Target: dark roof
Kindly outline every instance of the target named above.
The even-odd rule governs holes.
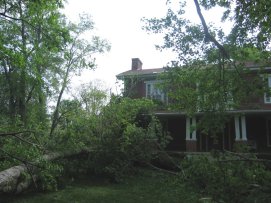
[[[133,70],[129,70],[121,73],[116,76],[119,79],[123,79],[129,77],[135,76],[144,77],[153,77],[160,73],[164,72],[165,70],[165,68],[157,68],[153,69],[149,69]],[[238,62],[236,63],[237,65],[240,64],[244,65],[245,67],[251,70],[257,70],[261,67],[264,67],[265,70],[267,70],[271,69],[270,64],[271,63],[261,63],[261,64],[250,61],[245,61],[247,62]]]
[[[123,79],[124,77],[135,76],[142,76],[140,77],[149,76],[155,76],[157,74],[164,72],[165,69],[163,68],[157,68],[155,69],[148,69],[136,70],[132,70],[126,71],[117,75],[116,77],[119,79]]]

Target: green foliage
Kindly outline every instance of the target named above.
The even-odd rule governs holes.
[[[1,145],[0,168],[0,172],[11,167],[19,165],[23,165],[27,167],[27,172],[22,174],[19,178],[19,181],[32,180],[32,176],[38,177],[37,178],[36,186],[41,190],[57,190],[57,184],[56,177],[60,176],[62,171],[61,165],[45,160],[43,156],[44,154],[43,148],[40,144],[39,140],[37,140],[36,135],[32,132],[26,132],[11,137],[11,135],[1,139]]]
[[[103,88],[103,83],[100,81],[96,80],[96,81],[81,85],[78,89],[78,93],[77,93],[76,97],[84,108],[86,112],[90,115],[98,115],[100,112],[103,106],[105,106],[108,98],[108,93],[104,86]]]
[[[51,128],[50,133],[50,137],[52,137],[57,126],[59,117],[59,109],[63,94],[71,80],[72,76],[76,75],[80,75],[83,70],[95,68],[95,59],[92,54],[98,53],[102,53],[110,50],[110,45],[105,39],[101,39],[97,36],[93,36],[91,40],[82,39],[82,35],[94,30],[93,22],[88,15],[80,15],[80,22],[77,24],[71,23],[66,26],[70,30],[71,39],[60,54],[60,58],[61,64],[59,64],[60,68],[57,73],[58,79],[60,82],[60,86],[56,88],[58,94],[56,104],[53,115]]]
[[[60,11],[63,6],[63,0],[44,1],[13,0],[15,1],[0,1],[0,59],[0,131],[2,135],[0,139],[0,171],[15,165],[33,163],[37,164],[35,172],[41,180],[41,189],[52,189],[56,187],[56,182],[55,178],[61,171],[58,164],[49,163],[43,163],[43,157],[50,149],[63,151],[80,149],[89,144],[90,140],[86,135],[89,128],[88,122],[92,123],[92,121],[84,110],[75,102],[61,101],[63,93],[69,83],[72,74],[79,74],[84,69],[93,69],[95,65],[92,54],[108,51],[111,45],[105,40],[94,35],[90,40],[84,40],[80,35],[94,29],[94,22],[86,15],[81,15],[79,23],[67,23],[65,18]],[[57,110],[51,123],[47,103],[58,96],[57,106],[61,105],[61,118]],[[60,122],[56,139],[48,138],[50,124]]]
[[[93,166],[97,173],[105,173],[114,179],[117,180],[124,174],[130,171],[133,167],[135,162],[139,162],[143,163],[149,161],[153,156],[157,148],[156,144],[164,145],[167,140],[167,133],[163,133],[160,123],[156,118],[151,115],[151,110],[154,106],[151,100],[143,99],[115,98],[101,111],[99,122],[97,123],[96,130],[96,141],[94,144],[94,148],[96,152],[94,155]]]
[[[270,50],[269,46],[271,37],[270,34],[271,32],[270,27],[267,22],[271,17],[271,13],[269,9],[270,1],[262,1],[260,2],[255,0],[249,1],[211,0],[213,1],[201,0],[198,1],[201,10],[205,9],[206,13],[213,8],[219,7],[224,9],[221,21],[222,28],[223,26],[223,22],[228,20],[233,22],[233,26],[229,34],[227,36],[223,31],[223,29],[215,27],[210,23],[206,22],[208,31],[228,53],[230,57],[225,59],[232,59],[237,60],[236,56],[240,56],[243,49],[251,48],[253,49],[257,48],[261,55],[261,59],[266,60],[270,57],[270,53],[265,52]],[[190,63],[191,60],[202,59],[209,60],[211,55],[216,56],[210,60],[212,61],[222,56],[220,52],[221,50],[215,45],[206,32],[207,30],[200,24],[193,23],[186,17],[186,12],[192,13],[191,8],[186,8],[186,1],[179,1],[179,7],[176,9],[176,1],[168,1],[167,5],[168,9],[166,16],[160,19],[154,18],[148,19],[144,18],[145,25],[144,27],[148,32],[159,33],[164,33],[164,44],[156,46],[161,49],[169,48],[178,54],[178,64],[183,64]],[[197,11],[195,7],[194,13],[197,15]],[[262,15],[257,15],[262,12]]]
[[[123,175],[133,171],[135,163],[144,163],[149,161],[154,157],[159,145],[162,149],[166,145],[168,138],[168,134],[164,132],[158,119],[152,115],[152,111],[155,107],[154,103],[150,100],[144,99],[134,99],[117,97],[113,97],[107,105],[101,108],[99,114],[89,114],[83,103],[77,100],[63,100],[60,106],[58,127],[56,128],[54,137],[48,146],[51,150],[62,151],[67,149],[71,149],[75,151],[79,151],[84,150],[90,154],[81,154],[82,158],[76,156],[75,158],[63,163],[67,173],[76,174],[78,171],[86,173],[91,171],[97,174],[104,174],[114,180],[119,181]]]
[[[27,162],[30,161],[34,160],[42,155],[42,153],[40,149],[37,144],[37,143],[32,142],[34,143],[28,142],[30,143],[24,142],[33,139],[33,134],[31,133],[23,133],[24,137],[20,135],[16,135],[18,138],[12,136],[8,136],[5,138],[1,138],[1,156],[3,160],[3,161],[0,166],[0,170],[2,170],[6,169],[15,165],[18,165],[22,163],[22,160]],[[20,138],[24,140],[17,139]]]
[[[54,191],[58,190],[59,184],[57,181],[58,180],[57,178],[63,175],[63,167],[58,163],[50,162],[46,161],[42,161],[38,164],[42,167],[43,167],[37,174],[39,178],[38,179],[38,188],[42,191]]]
[[[93,130],[96,123],[96,117],[88,114],[83,108],[78,100],[63,100],[60,105],[59,110],[59,114],[58,125],[54,133],[54,138],[49,140],[47,144],[48,148],[54,151],[65,151],[70,150],[74,151],[82,149],[86,147],[90,147],[93,137]]]
[[[265,168],[264,163],[258,162],[254,155],[249,156],[245,154],[243,158],[238,157],[240,156],[223,154],[217,152],[210,156],[197,156],[187,157],[182,163],[183,169],[186,176],[186,184],[200,192],[204,196],[210,197],[215,202],[267,202],[271,199],[270,192],[270,186],[271,174],[269,170]]]
[[[0,5],[2,13],[0,17],[1,25],[0,31],[1,35],[0,49],[1,61],[0,65],[1,81],[5,83],[5,87],[0,89],[0,94],[4,96],[2,101],[5,107],[5,111],[1,111],[1,115],[7,117],[14,122],[18,117],[27,128],[29,122],[34,123],[32,119],[39,118],[38,122],[46,122],[46,96],[51,74],[56,65],[55,60],[58,51],[62,49],[69,38],[69,31],[64,25],[64,19],[58,10],[62,5],[62,1],[16,1],[1,1]]]

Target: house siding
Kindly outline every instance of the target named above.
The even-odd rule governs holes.
[[[126,79],[125,83],[124,92],[124,96],[126,96],[134,99],[143,98],[144,98],[146,94],[146,90],[144,81],[142,80]]]

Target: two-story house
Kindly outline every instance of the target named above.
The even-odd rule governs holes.
[[[199,118],[203,112],[200,112],[193,117],[188,117],[185,113],[165,110],[157,111],[156,114],[173,138],[171,142],[168,146],[168,150],[185,151],[209,151],[214,148],[230,150],[233,150],[234,143],[244,143],[250,145],[255,151],[264,152],[271,151],[271,96],[264,94],[262,97],[254,99],[254,103],[257,108],[246,107],[236,110],[232,109],[226,112],[231,115],[231,119],[227,124],[223,133],[220,135],[218,140],[211,137],[196,130],[192,126],[196,126]],[[158,75],[166,70],[162,68],[156,69],[142,69],[142,62],[137,58],[132,58],[132,66],[130,70],[119,74],[116,77],[124,82],[124,95],[133,98],[139,98],[146,97],[152,99],[159,100],[167,105],[168,101],[167,95],[164,92],[159,90],[155,84],[159,83]],[[250,70],[257,70],[257,67],[252,64],[246,64]],[[268,78],[268,84],[271,89],[271,74]],[[271,73],[271,67],[263,67],[266,71]]]

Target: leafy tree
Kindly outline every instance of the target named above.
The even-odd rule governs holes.
[[[56,56],[70,38],[68,29],[64,26],[64,17],[60,14],[59,9],[63,6],[61,0],[43,1],[33,1],[21,0],[5,1],[0,1],[0,84],[1,105],[0,118],[1,116],[0,125],[1,137],[0,144],[1,152],[0,156],[1,162],[0,169],[3,170],[14,165],[21,164],[26,167],[29,174],[20,177],[22,181],[29,179],[35,180],[32,174],[34,171],[35,166],[43,168],[45,173],[51,174],[52,164],[42,164],[43,159],[45,135],[49,123],[46,106],[49,91],[50,79],[54,72],[57,66]],[[31,165],[32,160],[37,162]],[[22,188],[25,186],[17,186]]]
[[[62,96],[73,74],[78,74],[84,69],[95,69],[93,54],[108,51],[110,47],[107,41],[95,36],[89,41],[83,39],[82,34],[86,34],[93,29],[93,22],[85,15],[81,16],[81,20],[78,24],[67,23],[65,17],[59,12],[63,5],[61,0],[46,1],[42,0],[37,1],[19,0],[5,1],[0,1],[0,96],[1,100],[0,123],[0,146],[1,150],[0,159],[0,170],[22,163],[31,176],[14,177],[14,183],[10,189],[16,191],[16,187],[27,186],[24,181],[32,180],[35,184],[35,178],[32,173],[37,174],[46,181],[55,184],[53,167],[59,172],[62,168],[50,162],[50,155],[44,155],[51,146],[62,146],[61,151],[70,150],[75,150],[86,145],[89,139],[86,135],[88,131],[82,128],[83,122],[91,120],[85,120],[87,113],[81,108],[81,104],[77,101],[62,101]],[[63,135],[49,140],[50,129],[49,125],[51,124],[51,135],[59,122],[62,132],[67,133],[65,138],[69,137],[71,144],[67,146],[63,145]],[[57,105],[54,112],[52,123],[50,123],[47,106],[48,100],[57,96]],[[82,136],[75,136],[83,130]],[[57,131],[57,135],[62,135]]]
[[[46,117],[46,93],[47,86],[45,78],[52,69],[53,65],[53,58],[69,38],[68,30],[62,24],[63,18],[57,9],[62,8],[62,1],[31,1],[17,0],[15,1],[1,1],[0,4],[1,13],[0,18],[1,24],[0,28],[1,36],[0,48],[1,60],[1,79],[6,85],[1,90],[1,95],[5,95],[4,102],[10,119],[14,122],[17,116],[25,126],[27,126],[31,116],[37,117],[44,120]],[[35,107],[38,110],[34,111]]]
[[[107,101],[108,95],[107,91],[103,86],[102,82],[97,80],[96,81],[81,85],[78,89],[78,95],[75,96],[82,104],[87,112],[91,115],[98,115],[100,112],[103,106],[105,106]]]
[[[82,35],[94,29],[93,23],[87,15],[81,15],[80,18],[80,24],[75,24],[71,23],[68,27],[70,32],[71,38],[70,42],[66,45],[64,50],[60,54],[63,61],[61,65],[58,77],[61,82],[56,106],[53,115],[50,135],[51,137],[56,126],[57,126],[59,114],[59,107],[64,91],[67,87],[67,86],[70,81],[72,74],[79,74],[84,69],[94,69],[95,65],[95,58],[92,56],[96,53],[102,53],[110,50],[110,45],[105,39],[101,39],[97,36],[92,37],[91,41],[86,40],[82,38]]]

